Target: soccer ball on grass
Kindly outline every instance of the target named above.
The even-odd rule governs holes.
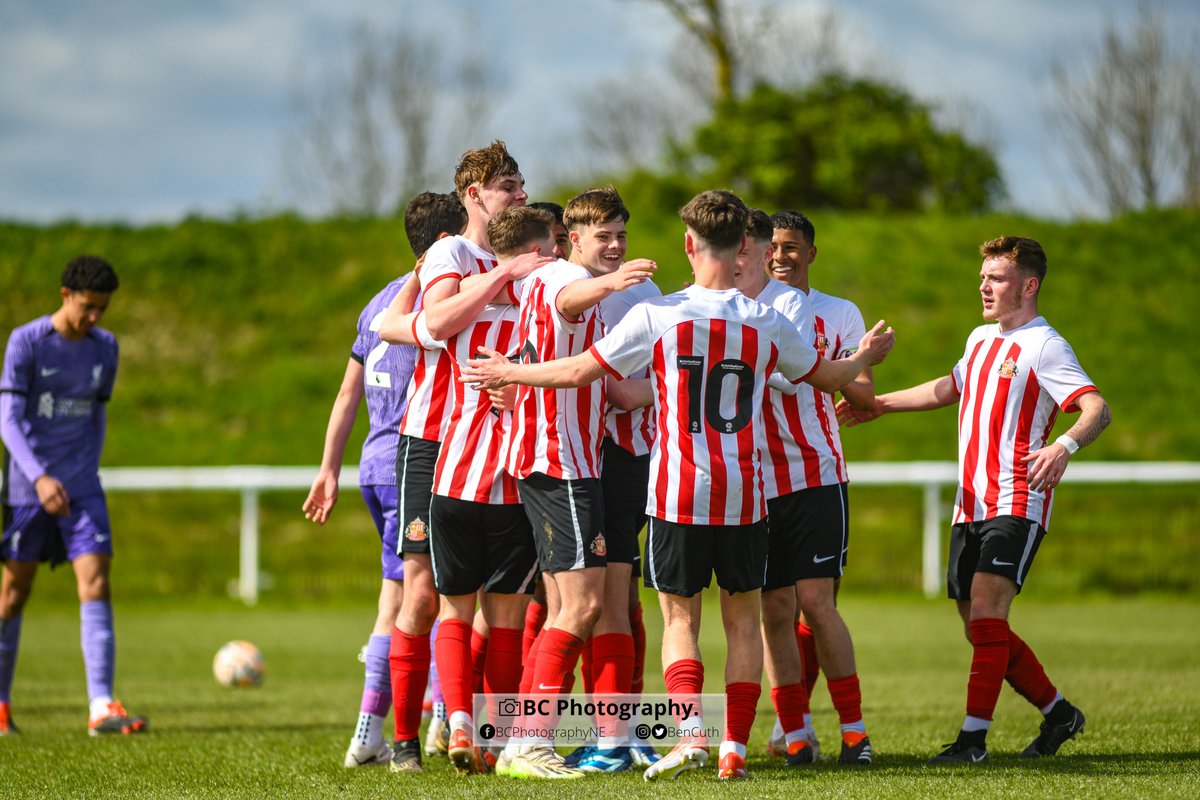
[[[255,687],[261,684],[265,670],[265,663],[261,653],[254,645],[247,641],[235,640],[227,643],[220,648],[213,660],[213,673],[216,680],[220,685],[231,688]]]

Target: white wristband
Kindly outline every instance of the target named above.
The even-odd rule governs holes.
[[[1064,447],[1067,451],[1069,455],[1073,455],[1079,450],[1079,444],[1071,437],[1064,433],[1056,439],[1056,443]]]

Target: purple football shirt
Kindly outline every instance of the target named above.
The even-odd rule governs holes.
[[[8,505],[30,505],[39,503],[33,482],[44,473],[61,481],[71,499],[101,492],[98,471],[105,431],[105,405],[112,395],[118,360],[118,347],[115,337],[108,331],[97,327],[78,340],[68,340],[55,331],[48,315],[15,329],[9,338],[0,379],[0,429],[7,452],[3,494]]]
[[[364,442],[359,467],[359,485],[394,485],[396,481],[396,463],[400,421],[406,407],[408,386],[415,366],[416,347],[390,345],[379,338],[378,332],[384,315],[392,300],[408,279],[407,274],[391,282],[366,305],[358,320],[358,335],[352,350],[352,357],[364,365],[364,384],[370,429]]]

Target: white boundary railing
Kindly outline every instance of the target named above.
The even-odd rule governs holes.
[[[242,499],[238,596],[250,606],[257,602],[259,590],[259,493],[273,490],[308,490],[317,472],[317,467],[226,466],[207,467],[104,468],[99,472],[106,491],[173,491],[177,490],[238,491]],[[926,596],[935,597],[943,587],[942,534],[949,504],[942,501],[942,488],[957,484],[957,468],[955,462],[934,462],[889,462],[853,463],[849,465],[850,482],[857,485],[904,485],[922,487],[923,494],[922,586]],[[1063,479],[1069,483],[1200,483],[1200,462],[1083,462],[1071,465]],[[346,467],[342,472],[340,483],[344,489],[358,486],[358,467]]]

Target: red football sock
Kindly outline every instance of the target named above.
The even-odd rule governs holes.
[[[696,659],[680,659],[665,667],[664,674],[665,683],[670,700],[679,705],[691,704],[693,716],[700,716],[701,707],[699,695],[703,692],[704,668],[702,662]],[[684,719],[683,715],[678,715],[680,723]]]
[[[523,664],[519,687],[520,695],[529,695],[532,688],[536,663],[545,632],[544,628],[538,632],[531,645],[528,652],[523,659]]]
[[[630,610],[630,620],[634,650],[630,690],[633,695],[640,696],[644,689],[644,674],[646,651],[646,633],[643,618],[643,606],[639,603]]]
[[[394,627],[392,632],[389,650],[389,663],[394,711],[395,736],[396,740],[409,740],[418,738],[423,699],[430,669],[431,652],[428,635],[412,636]]]
[[[534,641],[540,633],[547,618],[547,605],[532,600],[526,608],[522,645],[522,663],[528,663],[530,650]]]
[[[563,630],[551,627],[545,630],[538,653],[531,693],[536,694],[547,694],[558,695],[567,685],[567,677],[574,672],[584,641]]]
[[[725,740],[746,744],[755,718],[757,703],[761,693],[761,684],[753,682],[727,683],[725,688],[726,698],[726,729]]]
[[[986,720],[992,719],[1008,666],[1010,629],[1007,620],[990,618],[972,620],[969,625],[973,650],[973,656],[967,694],[967,715]]]
[[[470,643],[470,651],[472,663],[472,687],[474,692],[483,692],[484,671],[489,638],[473,628]]]
[[[808,706],[807,695],[803,681],[797,683],[771,689],[771,699],[785,733],[789,733],[801,730],[805,727],[804,714]]]
[[[860,684],[856,672],[851,675],[837,679],[830,679],[827,674],[826,681],[833,704],[838,713],[840,724],[847,725],[862,721]]]
[[[806,696],[811,696],[814,687],[820,672],[820,665],[815,643],[815,636],[810,626],[802,622],[797,622],[795,626],[796,639],[800,650],[803,668],[803,679],[805,684]]]
[[[498,628],[494,627],[490,629],[484,671],[484,692],[489,695],[514,695],[518,693],[522,667],[521,657],[522,631],[518,629]],[[496,701],[492,700],[488,705],[489,720],[494,724],[499,724]]]
[[[1047,677],[1043,667],[1031,649],[1010,628],[1009,635],[1009,649],[1006,679],[1015,690],[1040,710],[1049,705],[1057,695],[1057,690]]]
[[[592,647],[593,643],[593,637],[589,636],[584,642],[581,652],[580,660],[581,666],[581,672],[585,694],[592,695],[595,691],[593,651]]]
[[[472,632],[471,625],[461,620],[443,619],[440,624],[434,648],[438,671],[444,694],[448,715],[460,711],[472,714],[472,681],[473,677],[470,641]]]
[[[599,695],[627,695],[629,691],[633,662],[633,640],[629,634],[609,633],[592,638],[594,692]],[[624,734],[624,726],[616,716],[600,716],[597,720],[604,736],[620,736]]]
[[[574,676],[574,672],[583,646],[583,640],[561,629],[549,627],[544,630],[535,668],[533,686],[530,693],[534,695],[556,695],[569,693]],[[553,712],[544,722],[548,728],[557,724],[558,714]]]

